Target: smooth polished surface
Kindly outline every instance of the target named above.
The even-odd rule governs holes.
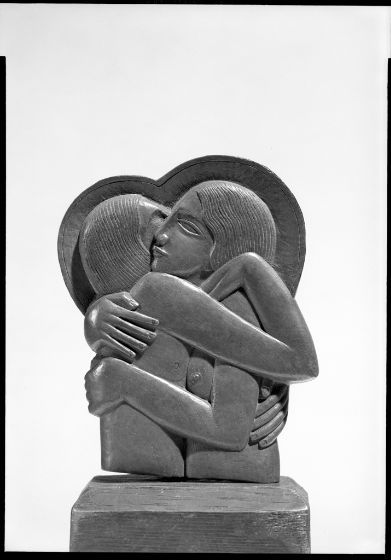
[[[277,484],[234,483],[225,481],[162,480],[139,476],[103,476],[93,478],[84,490],[72,509],[70,552],[177,552],[310,553],[310,528],[308,494],[292,479],[283,476]]]
[[[266,483],[279,481],[279,456],[277,438],[286,424],[289,384],[313,379],[318,373],[317,358],[310,333],[294,297],[304,261],[305,231],[300,209],[293,195],[277,176],[262,166],[242,159],[210,156],[187,162],[155,184],[140,178],[122,178],[122,190],[112,189],[118,180],[100,182],[80,195],[66,213],[59,234],[59,258],[66,284],[74,300],[85,313],[85,338],[96,355],[85,377],[86,394],[90,412],[100,418],[102,468],[115,472],[142,473],[160,476],[224,479]],[[64,242],[72,238],[72,253],[64,252]],[[90,288],[89,302],[85,288],[87,283]]]

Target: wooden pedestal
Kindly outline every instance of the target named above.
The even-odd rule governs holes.
[[[284,553],[310,553],[310,513],[307,493],[294,480],[282,476],[279,483],[265,484],[221,481],[167,480],[135,475],[99,476],[92,479],[82,493],[72,509],[70,552],[141,552]]]

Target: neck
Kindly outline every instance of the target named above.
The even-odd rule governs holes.
[[[197,272],[189,275],[186,279],[186,280],[190,282],[194,285],[199,286],[214,272],[210,270],[208,271],[203,270],[201,271],[198,270]]]

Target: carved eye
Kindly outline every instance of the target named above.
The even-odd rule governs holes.
[[[188,233],[195,235],[200,235],[201,233],[200,229],[192,222],[190,220],[183,218],[178,218],[178,222],[181,227]]]

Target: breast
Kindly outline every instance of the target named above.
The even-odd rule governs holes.
[[[213,380],[215,359],[211,356],[209,356],[197,349],[193,349],[191,353],[186,376],[186,388],[192,393],[199,397],[209,401],[211,400],[211,393],[213,385]],[[255,326],[259,327],[259,322],[255,313],[251,305],[243,291],[239,290],[229,296],[222,302],[224,306],[247,321]]]
[[[146,371],[166,380],[180,385],[185,386],[186,377],[190,355],[189,348],[182,342],[167,334],[157,330],[157,336],[152,345],[139,358],[134,361],[134,365]]]
[[[186,376],[191,349],[184,343],[170,335],[158,329],[156,331],[157,336],[149,348],[132,363],[145,371],[184,387],[186,382]],[[148,273],[131,288],[130,293],[139,304],[137,311],[148,316],[156,317],[155,313],[154,304],[156,295],[151,298],[151,282],[155,278],[154,273]],[[171,293],[163,295],[169,299],[170,297],[175,300]]]
[[[190,358],[187,370],[186,383],[186,387],[188,391],[205,400],[210,401],[211,395],[211,390],[213,385],[214,363],[215,361],[213,357],[209,356],[197,349],[193,349]]]

